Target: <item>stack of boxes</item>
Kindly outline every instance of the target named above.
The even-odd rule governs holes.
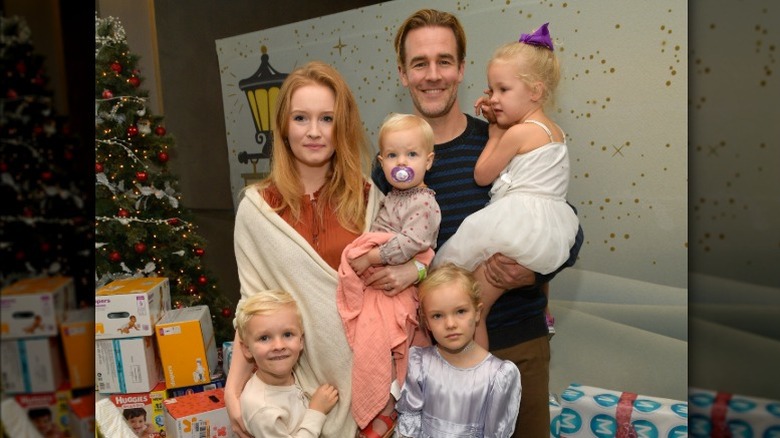
[[[168,279],[149,277],[117,280],[97,290],[95,300],[95,338],[96,386],[99,398],[108,398],[117,407],[136,434],[148,436],[163,436],[166,431],[164,403],[168,400],[183,400],[182,404],[196,393],[222,391],[224,378],[218,370],[218,355],[211,316],[207,305],[172,309]],[[226,412],[223,412],[225,420],[229,422]]]
[[[68,404],[72,398],[91,389],[94,385],[94,373],[89,356],[79,353],[86,341],[91,346],[92,334],[91,309],[77,310],[74,283],[71,277],[57,276],[21,280],[0,291],[0,349],[2,398],[11,397],[27,412],[28,418],[40,431],[58,430],[63,434],[69,434],[69,413]],[[79,324],[83,327],[81,335],[73,332],[72,328]],[[78,323],[74,320],[85,318],[88,322]]]

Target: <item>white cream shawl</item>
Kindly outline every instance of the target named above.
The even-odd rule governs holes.
[[[339,402],[328,415],[321,436],[327,438],[353,437],[356,430],[356,424],[350,412],[352,353],[346,338],[343,324],[336,305],[337,271],[331,268],[304,239],[269,206],[255,188],[246,189],[237,211],[234,233],[234,245],[241,291],[240,306],[245,299],[261,290],[280,289],[287,291],[295,298],[301,311],[304,325],[304,349],[294,374],[306,393],[312,394],[319,385],[329,383],[337,387],[339,394]],[[382,193],[372,185],[369,194],[366,224],[364,232],[368,230],[378,210]]]

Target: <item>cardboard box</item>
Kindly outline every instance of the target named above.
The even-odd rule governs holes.
[[[648,437],[684,438],[688,435],[687,402],[640,395],[634,393],[609,390],[575,384],[571,384],[561,395],[560,437],[591,437],[616,436],[619,431],[627,436]]]
[[[64,375],[58,342],[57,338],[49,337],[39,337],[41,338],[20,339],[0,341],[0,357],[3,391],[10,394],[27,393],[52,393],[60,387],[64,380]]]
[[[60,336],[70,383],[72,388],[94,387],[95,381],[94,336],[94,308],[66,310],[63,321],[60,325]]]
[[[224,404],[224,391],[222,388],[168,399],[164,401],[165,411],[165,422],[167,437],[172,438],[199,438],[203,437],[218,438],[224,438],[236,437],[232,431],[229,418]]]
[[[140,430],[145,432],[144,438],[164,436],[165,430],[164,419],[165,415],[163,403],[167,398],[165,383],[161,381],[149,392],[126,394],[115,394],[108,396],[111,401],[121,412],[129,426],[138,434]]]
[[[152,337],[137,337],[139,338],[99,340],[95,340],[95,358],[96,384],[98,392],[109,394],[116,393],[135,393],[151,391],[161,379],[161,372],[158,358]]]
[[[207,391],[219,388],[224,388],[226,382],[226,378],[224,374],[221,373],[216,375],[212,375],[209,383],[185,387],[171,388],[167,390],[168,398],[173,398],[194,393]]]
[[[72,398],[69,402],[69,427],[72,438],[91,438],[95,437],[95,394],[91,393],[83,396]]]
[[[58,336],[58,325],[67,309],[75,307],[75,291],[73,279],[69,277],[58,276],[52,277],[21,280],[5,288],[0,291],[0,338],[5,339],[11,339],[47,336]]]
[[[68,384],[64,383],[55,391],[45,393],[23,394],[18,394],[14,396],[16,403],[26,411],[28,418],[43,436],[69,436],[69,418],[70,414],[69,407],[69,402],[71,399],[71,392]],[[56,435],[57,429],[61,435]]]
[[[206,305],[171,310],[156,325],[156,334],[166,385],[169,389],[209,383],[212,375],[216,374],[218,366],[216,342],[210,312]]]
[[[780,436],[780,401],[721,392],[692,387],[689,390],[690,420],[689,418],[690,437],[698,438],[714,436],[753,437],[773,437]]]
[[[152,336],[154,332],[154,326],[165,313],[171,309],[170,288],[168,279],[160,277],[146,277],[144,278],[132,278],[116,280],[97,290],[95,298],[95,339],[106,339],[127,338],[143,336]]]

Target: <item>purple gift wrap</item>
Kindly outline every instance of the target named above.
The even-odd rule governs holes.
[[[780,437],[780,401],[732,394],[731,393],[695,388],[691,387],[689,391],[690,419],[690,436],[697,438],[701,437],[724,438],[773,438]]]
[[[561,394],[560,438],[577,437],[616,438],[683,438],[688,436],[688,407],[686,402],[662,398],[645,396],[634,393],[617,391],[581,385],[573,383]]]

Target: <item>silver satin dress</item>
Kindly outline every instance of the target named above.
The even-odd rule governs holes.
[[[490,353],[483,361],[471,368],[457,368],[442,358],[435,346],[427,347],[414,347],[410,348],[407,376],[396,406],[399,417],[394,437],[435,438],[503,438],[512,436],[519,409],[521,394],[521,383],[519,370],[513,362],[501,360]]]

